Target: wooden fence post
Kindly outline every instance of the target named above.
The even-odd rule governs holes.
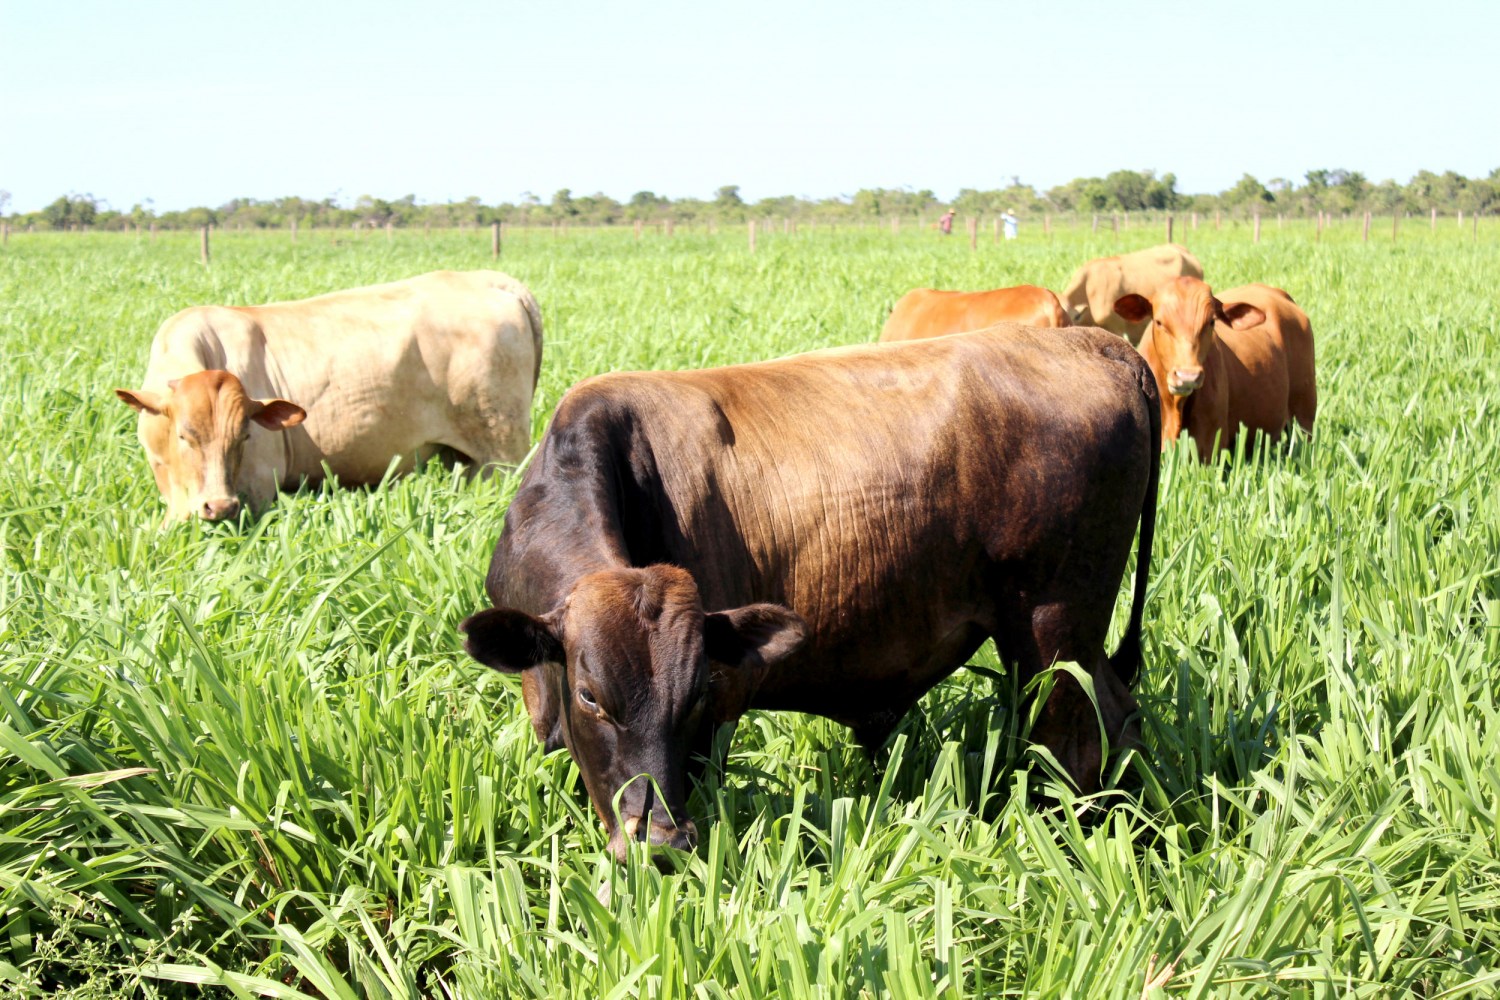
[[[1283,227],[1283,214],[1278,211],[1277,218],[1278,226],[1278,230],[1281,230]]]
[[[1001,238],[1001,221],[998,216],[994,219],[993,226],[994,233],[993,238],[993,242],[995,245],[999,245]]]
[[[1321,235],[1323,228],[1323,214],[1322,210],[1318,210],[1315,234],[1315,242],[1321,242]]]
[[[1129,211],[1124,209],[1123,216],[1123,228],[1128,229],[1129,225]]]
[[[892,216],[890,221],[891,231],[894,234],[899,233],[899,225],[900,221],[899,216]]]
[[[1119,218],[1117,214],[1113,213],[1112,212],[1111,217],[1112,233],[1117,239],[1119,230]]]
[[[1431,207],[1431,217],[1430,228],[1434,233],[1436,229],[1437,212],[1435,207]]]
[[[1191,228],[1195,231],[1198,227],[1198,213],[1194,210],[1191,215]]]
[[[977,236],[978,222],[977,218],[971,216],[966,221],[971,248],[971,250],[977,250]]]
[[[1457,215],[1457,224],[1461,231],[1463,224],[1463,210],[1458,208]]]
[[[209,230],[206,225],[200,228],[200,258],[203,265],[208,266],[210,262],[210,249]]]
[[[667,237],[672,237],[674,233],[674,221],[669,215],[664,222],[664,235]]]
[[[501,252],[501,244],[500,223],[497,221],[493,221],[491,227],[491,241],[492,259],[499,259]]]
[[[150,238],[153,242],[156,240],[157,230],[157,223],[153,220],[150,224],[149,232],[150,234]]]
[[[1394,243],[1397,238],[1398,229],[1400,217],[1400,209],[1394,209],[1393,212],[1392,238]]]
[[[1259,245],[1261,230],[1261,217],[1258,211],[1254,213],[1253,226],[1253,242]]]
[[[1473,231],[1472,241],[1477,243],[1477,227],[1479,215],[1477,211],[1472,214],[1472,233]]]
[[[0,245],[4,245],[8,244],[10,229],[8,222],[0,222]]]
[[[393,223],[389,218],[385,225],[385,230],[387,238],[387,242],[390,243],[393,241]]]
[[[634,222],[633,228],[634,230],[634,239],[638,242],[641,240],[643,224],[641,219],[637,218]]]
[[[297,235],[298,223],[297,219],[294,215],[290,220],[289,226],[291,242],[295,244],[297,241]]]
[[[1363,242],[1368,243],[1371,218],[1371,214],[1368,210],[1364,213],[1363,232],[1362,236]]]
[[[1092,230],[1095,234],[1098,231],[1099,217],[1096,212],[1093,216],[1092,226]]]
[[[1173,233],[1174,221],[1172,213],[1168,212],[1166,216],[1165,227],[1165,242],[1169,243],[1173,243]]]
[[[1044,214],[1044,224],[1043,228],[1044,234],[1050,241],[1051,237],[1050,214]]]
[[[754,253],[756,246],[756,224],[754,218],[748,221],[748,241],[750,253]]]
[[[1215,228],[1217,232],[1221,227],[1221,211],[1216,209],[1215,216]]]

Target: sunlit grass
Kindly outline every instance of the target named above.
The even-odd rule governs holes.
[[[1500,700],[1500,341],[1495,233],[1410,231],[1363,246],[1353,224],[1313,240],[1308,226],[1191,230],[1177,223],[1217,288],[1259,279],[1286,287],[1310,314],[1317,338],[1321,405],[1316,439],[1227,468],[1167,456],[1141,693],[1147,748],[1089,811],[1078,808],[1020,743],[1011,685],[965,673],[942,685],[905,721],[882,768],[873,770],[840,726],[791,714],[753,714],[739,726],[726,768],[693,794],[705,842],[669,874],[639,860],[616,869],[567,753],[541,755],[513,682],[461,655],[455,623],[483,604],[482,576],[515,479],[471,482],[437,466],[378,491],[313,491],[283,499],[258,523],[157,531],[160,506],[127,410],[108,390],[139,380],[155,325],[189,303],[280,300],[447,267],[490,267],[488,233],[379,236],[216,234],[212,269],[197,264],[196,236],[12,235],[0,258],[0,982],[13,994],[200,996],[206,982],[222,996],[1141,996],[1149,969],[1172,965],[1166,995],[1459,995],[1500,989]],[[880,230],[761,235],[753,257],[743,235],[511,232],[501,265],[536,291],[548,324],[535,434],[568,384],[599,370],[725,364],[873,338],[891,302],[910,286],[1060,285],[1083,258],[1154,243],[1159,230],[1092,234],[1084,226],[971,253],[963,238]]]

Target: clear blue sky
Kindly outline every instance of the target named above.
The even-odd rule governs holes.
[[[66,192],[93,193],[121,210],[150,197],[159,210],[222,203],[232,197],[406,195],[430,202],[475,195],[490,203],[570,188],[577,194],[708,196],[721,184],[740,184],[744,196],[850,194],[864,186],[931,188],[946,199],[962,187],[1001,187],[1013,175],[1039,188],[1124,167],[1176,172],[1180,191],[1220,191],[1243,173],[1300,180],[1310,167],[1343,167],[1404,181],[1421,168],[1483,176],[1500,164],[1500,79],[1493,68],[1500,0],[1349,3],[921,3],[580,3],[557,0],[529,3],[165,3],[152,0],[0,0],[0,187],[14,195],[10,211],[31,211]]]

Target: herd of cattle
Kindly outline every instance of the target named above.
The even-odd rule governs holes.
[[[924,692],[957,669],[990,637],[1022,687],[1057,661],[1077,664],[1079,672],[1059,671],[1031,730],[1082,791],[1097,789],[1105,752],[1138,740],[1134,697],[1162,449],[1185,430],[1205,459],[1245,430],[1277,438],[1293,420],[1310,432],[1316,403],[1308,319],[1283,291],[1255,284],[1214,296],[1189,252],[1167,246],[1084,264],[1062,298],[1034,285],[975,294],[916,290],[899,300],[878,343],[706,370],[608,373],[583,380],[564,394],[511,503],[485,579],[491,606],[461,623],[471,657],[517,675],[538,740],[570,751],[619,858],[633,839],[688,849],[698,837],[685,809],[690,777],[707,762],[715,732],[753,708],[813,712],[844,724],[873,752]],[[329,472],[346,484],[373,484],[439,455],[481,470],[524,458],[542,349],[542,315],[527,288],[498,272],[442,273],[264,307],[195,307],[174,315],[156,332],[143,388],[116,393],[139,413],[138,432],[172,519],[224,520]],[[1137,566],[1127,630],[1112,657],[1103,644],[1139,524]]]

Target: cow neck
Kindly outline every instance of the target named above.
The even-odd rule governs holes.
[[[266,398],[280,398],[296,401],[297,394],[287,382],[277,357],[272,349],[269,339],[263,338],[262,354],[268,394]],[[294,475],[296,468],[296,457],[293,440],[290,429],[282,428],[275,432],[279,440],[281,459],[281,477],[284,479]]]
[[[534,614],[546,613],[561,605],[578,580],[589,573],[634,565],[620,511],[639,505],[636,486],[607,441],[590,440],[598,435],[563,425],[555,418],[537,457],[529,468],[509,508],[485,583],[495,605],[516,607]]]

